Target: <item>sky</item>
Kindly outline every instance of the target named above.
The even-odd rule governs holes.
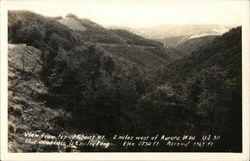
[[[87,18],[104,26],[117,26],[140,27],[147,27],[165,24],[230,24],[242,25],[244,11],[242,12],[246,6],[246,0],[208,0],[210,1],[202,0],[151,0],[80,0],[63,0],[65,1],[57,0],[45,0],[41,1],[37,0],[25,0],[27,1],[10,0],[8,3],[8,9],[29,10],[48,16],[64,16],[71,12],[81,18]]]

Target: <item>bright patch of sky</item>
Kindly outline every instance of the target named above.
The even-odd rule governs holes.
[[[75,0],[77,1],[67,0],[62,1],[58,0],[45,0],[43,1],[35,0],[17,1],[11,0],[7,2],[10,9],[30,10],[48,16],[64,16],[71,12],[81,18],[86,18],[105,26],[110,26],[114,25],[134,27],[140,27],[153,26],[163,24],[235,24],[239,25],[242,24],[243,16],[244,12],[241,10],[246,8],[246,1],[242,0],[192,0],[194,1],[186,0],[115,0]]]

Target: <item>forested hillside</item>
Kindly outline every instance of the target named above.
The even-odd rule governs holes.
[[[68,119],[69,113],[67,114],[61,109],[54,109],[48,108],[45,100],[40,99],[40,97],[48,93],[48,89],[44,83],[39,76],[40,72],[42,72],[41,51],[40,51],[33,47],[22,44],[9,44],[8,48],[9,48],[8,54],[9,56],[9,71],[8,75],[9,83],[8,90],[9,88],[8,95],[9,99],[8,106],[8,125],[9,129],[8,138],[9,144],[8,149],[13,152],[20,152],[41,151],[45,151],[49,149],[59,150],[54,146],[49,148],[45,146],[30,145],[24,144],[25,140],[23,133],[33,131],[47,132],[51,133],[55,131],[63,130],[62,129],[60,122],[61,119]]]
[[[140,70],[155,70],[165,64],[175,60],[182,56],[181,51],[177,51],[176,55],[174,50],[169,51],[164,49],[163,45],[161,43],[151,40],[142,37],[127,31],[121,30],[109,30],[89,20],[79,18],[72,14],[68,14],[65,18],[59,17],[45,17],[29,11],[9,11],[9,43],[24,43],[35,47],[44,51],[47,61],[50,65],[52,59],[58,54],[59,50],[64,50],[68,51],[77,46],[88,46],[89,44],[93,44],[97,47],[104,50],[106,54],[111,55],[115,60],[121,61],[120,64],[126,64],[126,66],[140,65],[141,63],[148,64],[147,66],[140,67]],[[131,52],[130,57],[130,61],[124,63],[123,59],[127,59],[127,52]],[[116,51],[120,48],[124,49],[119,51],[118,56]],[[140,54],[131,54],[134,53],[140,53],[144,52],[143,56]],[[47,58],[48,54],[50,58]]]
[[[156,40],[164,44],[165,47],[172,48],[170,47],[175,48],[183,52],[183,54],[188,55],[192,54],[192,52],[196,50],[198,48],[206,44],[207,43],[209,43],[217,37],[219,35],[210,35],[206,36],[202,36],[198,37],[192,36],[184,36],[170,37],[162,39],[158,39]]]
[[[211,42],[197,49],[188,57],[171,64],[166,67],[164,71],[160,73],[158,78],[162,83],[167,82],[175,89],[178,94],[190,109],[190,110],[194,112],[193,120],[199,130],[212,133],[222,133],[225,139],[223,145],[232,147],[232,149],[241,149],[241,143],[242,115],[242,72],[241,67],[242,65],[241,60],[242,56],[241,31],[241,27],[237,27],[217,38]]]
[[[207,36],[197,37],[189,38],[189,39],[177,45],[176,48],[182,51],[184,51],[189,54],[193,54],[191,53],[196,50],[198,48],[206,44],[207,43],[209,43],[217,37],[216,35],[209,35],[211,36]]]
[[[32,60],[27,65],[32,72],[26,73],[25,68],[19,69],[22,65],[18,67],[18,72],[25,73],[25,77],[19,76],[26,81],[20,82],[13,78],[11,83],[16,87],[22,88],[24,95],[19,95],[20,98],[33,99],[32,105],[27,105],[32,113],[21,115],[28,118],[19,119],[26,101],[20,102],[11,99],[13,89],[10,89],[9,98],[11,103],[9,109],[12,120],[18,119],[18,122],[12,121],[9,127],[11,134],[10,142],[20,135],[13,127],[23,125],[29,126],[21,128],[21,132],[32,130],[45,130],[45,128],[35,127],[25,121],[33,115],[39,115],[44,119],[44,114],[51,113],[46,120],[50,128],[49,133],[60,133],[60,130],[70,133],[80,132],[86,134],[105,134],[113,146],[109,149],[76,147],[77,151],[206,151],[241,152],[241,146],[241,27],[235,28],[194,50],[190,56],[185,56],[184,52],[174,48],[165,48],[161,43],[147,39],[127,31],[121,30],[109,30],[87,19],[81,19],[70,13],[66,18],[59,17],[49,18],[27,11],[9,11],[8,23],[9,37],[9,43],[20,44],[26,44],[19,53],[18,47],[12,48],[10,45],[9,58],[11,65],[22,61],[24,56],[31,54],[38,63],[39,70],[30,69],[34,64]],[[158,134],[177,135],[194,135],[198,136],[209,135],[218,135],[222,137],[221,143],[212,147],[199,148],[195,147],[188,148],[170,147],[123,147],[120,142],[113,141],[112,137],[116,134],[127,135],[154,135]],[[57,147],[51,149],[44,147],[33,151],[58,151]],[[20,151],[31,151],[27,148],[18,147],[14,144],[11,148]],[[16,115],[14,106],[21,106]],[[36,91],[29,93],[28,89],[34,87]],[[60,126],[61,130],[54,127],[54,125]],[[39,87],[33,85],[41,82]],[[9,68],[10,75],[13,69]],[[38,92],[38,89],[46,92]],[[59,149],[61,152],[67,149]]]

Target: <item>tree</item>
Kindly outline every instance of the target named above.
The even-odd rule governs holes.
[[[24,26],[17,31],[16,35],[15,35],[18,42],[25,43],[31,45],[33,44],[33,42],[39,39],[43,39],[45,35],[45,31],[38,27],[39,26],[33,25],[29,25],[31,26]]]

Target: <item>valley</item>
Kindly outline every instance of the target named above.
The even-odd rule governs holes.
[[[151,32],[144,32],[151,35],[146,36],[130,30],[109,28],[104,27],[88,19],[80,18],[70,13],[65,17],[48,17],[29,11],[21,11],[9,10],[8,19],[9,95],[8,120],[9,134],[9,151],[16,152],[174,152],[242,152],[241,146],[242,92],[241,85],[242,76],[241,65],[242,50],[241,45],[241,26],[233,28],[223,26],[209,25],[200,25],[176,27],[171,25],[167,28],[161,27],[155,28],[155,35]],[[147,141],[151,136],[164,136],[164,140],[171,136],[196,136],[200,138],[204,135],[221,135],[220,143],[213,146],[191,147],[173,147]],[[29,131],[38,135],[47,134],[47,136],[73,136],[77,134],[81,136],[105,136],[105,139],[90,139],[78,145],[77,139],[73,139],[77,144],[73,145],[72,140],[63,140],[66,146],[25,144],[25,136]],[[138,136],[145,136],[145,143],[140,143],[140,139],[125,145],[122,140],[113,139],[115,136],[129,137]],[[139,144],[144,146],[133,146]],[[145,146],[151,144],[155,146]],[[159,34],[160,29],[163,33]],[[172,35],[167,34],[171,31]],[[210,35],[202,35],[206,33]]]

